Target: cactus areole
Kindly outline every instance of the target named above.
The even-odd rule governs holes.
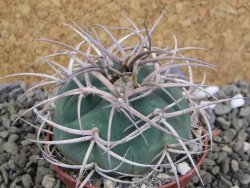
[[[154,165],[158,162],[164,147],[170,144],[178,143],[177,139],[166,126],[161,121],[162,118],[177,132],[180,138],[189,140],[191,132],[191,119],[189,113],[183,113],[180,115],[169,117],[162,116],[156,111],[162,111],[166,114],[183,110],[189,108],[187,99],[182,95],[183,89],[180,87],[171,87],[161,88],[156,85],[147,91],[143,90],[133,95],[129,95],[127,102],[125,102],[126,87],[131,79],[131,75],[127,76],[121,76],[115,79],[109,78],[110,82],[115,87],[119,94],[117,98],[117,103],[122,103],[129,108],[124,110],[119,106],[110,103],[97,94],[89,93],[83,93],[79,112],[79,96],[75,95],[71,95],[60,98],[55,103],[55,107],[52,120],[56,123],[68,128],[80,130],[96,130],[106,149],[95,143],[90,152],[87,159],[86,164],[93,163],[102,169],[106,169],[108,174],[115,176],[121,174],[131,174],[136,175],[145,174],[153,169],[148,165]],[[90,145],[92,140],[82,142],[67,144],[61,144],[57,146],[61,154],[73,164],[82,165]],[[137,89],[141,87],[144,79],[156,69],[154,64],[145,64],[140,66],[135,74],[137,83],[132,88]],[[58,141],[82,137],[87,135],[75,135],[54,127],[53,132],[54,140]],[[107,93],[112,92],[90,72],[88,77],[92,87]],[[69,80],[59,91],[59,95],[68,91],[79,88],[75,81]],[[129,109],[130,106],[135,110],[152,121],[148,121],[134,114]],[[87,86],[86,77],[79,74],[77,77],[83,86]],[[140,130],[141,126],[148,127],[141,132]],[[105,72],[109,75],[113,76],[111,72]],[[92,141],[96,141],[94,134]],[[161,79],[159,83],[165,83]],[[121,161],[119,157],[126,159]],[[156,123],[160,127],[155,127]],[[130,138],[125,141],[125,137]],[[168,109],[164,109],[167,105]],[[137,134],[131,135],[137,132]]]

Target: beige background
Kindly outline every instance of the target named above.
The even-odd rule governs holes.
[[[245,79],[250,82],[250,38],[250,0],[150,0],[48,0],[0,0],[0,76],[2,76],[13,73],[28,71],[47,71],[48,68],[43,66],[32,66],[32,62],[40,57],[59,50],[61,48],[51,44],[40,43],[32,40],[39,38],[47,38],[62,41],[71,44],[76,44],[79,38],[61,23],[71,23],[72,21],[89,26],[98,23],[102,24],[108,27],[115,26],[127,26],[128,24],[121,15],[122,12],[129,17],[142,27],[145,20],[149,28],[153,22],[160,14],[163,9],[167,9],[165,15],[153,37],[153,45],[166,46],[172,46],[173,42],[172,37],[174,33],[178,37],[179,47],[190,46],[195,46],[213,48],[210,52],[201,51],[191,52],[192,55],[213,64],[217,65],[220,70],[219,72],[208,72],[208,79],[209,83],[221,85],[230,82],[234,80]],[[198,71],[197,78],[201,78],[202,74]],[[34,81],[34,79],[27,78],[25,81]],[[10,80],[5,79],[0,82],[7,82]]]

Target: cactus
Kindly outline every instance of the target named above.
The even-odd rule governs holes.
[[[178,142],[174,136],[166,133],[156,128],[152,127],[130,140],[130,141],[119,144],[110,150],[120,156],[126,156],[123,158],[137,163],[148,164],[156,164],[157,157],[167,144],[173,144]],[[96,95],[87,94],[81,101],[81,111],[80,120],[85,131],[97,128],[100,137],[104,140],[108,142],[109,118],[112,108],[107,101]],[[188,103],[186,99],[181,100],[175,104],[175,102],[184,97],[179,88],[174,87],[164,90],[160,88],[156,88],[152,93],[138,100],[129,102],[129,108],[133,108],[137,111],[145,116],[154,113],[156,109],[162,109],[167,106],[173,104],[165,113],[179,111],[188,108]],[[142,127],[145,122],[141,119],[137,117],[132,117],[128,110],[127,116],[118,109],[122,107],[118,107],[114,111],[111,127],[109,142],[118,141]],[[66,127],[80,130],[80,127],[77,114],[78,100],[77,96],[68,96],[57,100],[54,112],[53,121]],[[110,162],[107,151],[106,153],[96,144],[93,148],[88,159],[87,163],[95,162],[100,167],[104,169],[110,169],[120,167],[115,170],[127,174],[142,174],[151,170],[150,168],[140,167],[125,163],[119,166],[121,161],[111,156]],[[89,142],[80,142],[82,143],[65,144],[58,147],[64,156],[75,164],[80,165],[87,152],[89,146]],[[191,125],[190,115],[186,113],[165,120],[175,129],[179,136],[185,139],[189,139],[190,135]],[[75,138],[79,136],[65,132],[59,129],[53,130],[55,140],[63,140]],[[153,72],[155,66],[145,65],[137,74],[138,80],[142,80],[149,74]],[[61,89],[60,93],[64,93],[78,87],[72,80]],[[106,87],[93,78],[90,80],[97,89],[108,92]],[[116,87],[125,87],[128,83],[120,84]],[[86,82],[82,78],[81,82],[86,88]],[[135,96],[131,95],[128,100],[132,99]],[[159,123],[161,127],[165,126]],[[145,76],[144,72],[148,72]],[[140,123],[135,123],[140,120]],[[123,95],[121,92],[119,96]]]
[[[48,98],[28,109],[34,111],[41,123],[38,130],[36,143],[47,145],[45,151],[41,145],[44,157],[49,161],[61,167],[79,170],[77,185],[85,177],[81,185],[85,184],[95,172],[100,175],[111,180],[126,183],[131,183],[130,179],[122,180],[119,176],[134,177],[144,175],[148,177],[160,167],[167,171],[172,169],[179,187],[176,163],[188,159],[198,174],[193,158],[194,154],[201,154],[204,141],[207,135],[211,139],[211,130],[207,114],[202,108],[223,101],[214,101],[204,104],[198,104],[195,98],[196,93],[200,91],[205,92],[204,83],[198,84],[193,82],[192,66],[215,69],[214,66],[200,60],[183,56],[180,52],[184,50],[190,50],[197,49],[192,47],[178,48],[176,38],[174,37],[175,46],[173,50],[152,46],[151,36],[162,16],[161,15],[149,30],[145,24],[144,29],[140,29],[127,17],[133,28],[124,28],[130,32],[117,40],[107,28],[98,25],[110,38],[114,44],[105,47],[100,40],[96,31],[90,32],[76,24],[66,25],[84,39],[75,47],[56,41],[41,38],[40,41],[53,43],[64,47],[66,49],[45,57],[39,60],[44,61],[56,72],[54,74],[20,73],[11,76],[24,75],[38,76],[45,78],[41,83],[30,88],[27,92],[41,87],[50,88]],[[49,59],[58,55],[65,55],[70,58],[68,66],[65,67]],[[40,140],[43,131],[53,135],[53,140],[47,141]],[[131,37],[135,37],[136,43],[131,46],[129,42]],[[199,126],[199,117],[203,117],[204,127]],[[182,69],[187,69],[186,75],[182,74]],[[48,128],[48,124],[53,128],[53,132]]]

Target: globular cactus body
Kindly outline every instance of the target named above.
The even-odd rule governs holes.
[[[128,142],[122,143],[115,146],[111,150],[118,155],[136,163],[147,164],[156,164],[159,158],[160,154],[164,149],[165,145],[169,144],[178,143],[177,139],[173,136],[155,128],[151,125],[148,129]],[[90,130],[97,127],[100,138],[107,141],[108,137],[108,127],[111,108],[110,104],[97,95],[88,94],[82,99],[81,106],[81,116],[82,128],[85,130]],[[167,88],[167,93],[163,91],[159,88],[155,89],[152,93],[140,99],[130,102],[129,105],[142,114],[146,116],[158,109],[162,109],[168,105],[174,103],[183,96],[180,89],[177,86],[172,88]],[[130,164],[123,163],[119,160],[110,156],[110,164],[108,153],[104,151],[96,144],[91,152],[87,162],[93,162],[103,169],[117,169],[114,171],[129,174],[143,174],[149,172],[151,168],[135,166]],[[54,122],[67,127],[80,130],[80,127],[77,112],[78,96],[68,96],[60,99],[56,102],[53,118]],[[110,141],[118,141],[131,133],[144,124],[144,121],[136,123],[137,127],[132,123],[130,119],[116,108],[113,118],[110,136]],[[58,145],[58,147],[62,154],[74,164],[81,165],[84,157],[89,147],[90,142],[81,142],[79,143]],[[190,115],[188,113],[166,119],[166,120],[175,130],[182,139],[189,139],[190,135],[191,125]],[[70,134],[54,127],[53,131],[54,135],[54,140],[63,140],[76,138],[77,135]],[[149,74],[154,70],[154,66],[150,65],[141,66],[141,68],[137,74],[137,78],[139,83]],[[182,110],[188,108],[188,102],[184,99],[165,111],[168,113]],[[109,90],[94,77],[91,77],[92,86],[104,91]],[[72,81],[71,81],[60,90],[60,94],[79,87]],[[83,85],[86,85],[84,77],[79,79]],[[140,119],[134,117],[133,121],[136,122]],[[167,129],[164,125],[160,125],[165,129]]]

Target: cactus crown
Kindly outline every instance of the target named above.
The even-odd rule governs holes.
[[[65,50],[56,53],[42,58],[56,73],[52,75],[42,74],[27,74],[46,78],[39,84],[30,89],[53,85],[49,98],[34,106],[30,109],[35,109],[39,106],[43,106],[42,110],[34,110],[41,121],[36,142],[40,144],[45,144],[51,147],[54,146],[67,160],[59,160],[59,157],[54,157],[54,150],[43,150],[44,157],[52,163],[66,168],[79,169],[78,183],[83,176],[87,177],[81,184],[85,184],[94,172],[112,180],[127,183],[131,182],[119,179],[119,176],[137,177],[145,173],[147,178],[160,167],[167,169],[171,167],[178,180],[177,172],[175,168],[176,160],[181,161],[187,158],[195,168],[193,154],[202,152],[199,148],[201,147],[207,134],[212,135],[205,111],[201,108],[206,106],[198,105],[193,94],[199,90],[203,91],[204,83],[198,84],[193,83],[192,66],[206,67],[214,69],[214,66],[202,61],[182,56],[180,51],[194,49],[193,47],[179,48],[175,37],[175,49],[159,48],[152,45],[151,36],[157,25],[162,15],[161,15],[152,27],[140,29],[127,17],[133,28],[123,28],[130,32],[117,40],[107,28],[98,25],[113,41],[112,45],[104,47],[94,29],[90,32],[76,24],[66,25],[84,39],[75,47],[56,41],[41,39],[40,41],[50,42],[65,47]],[[49,59],[58,55],[67,55],[70,59],[68,66],[64,67]],[[41,141],[40,137],[43,130],[53,135],[53,141]],[[124,43],[132,37],[138,37],[134,45],[129,46]],[[207,124],[201,128],[197,123],[200,114]],[[187,67],[188,76],[175,72]],[[53,132],[46,129],[47,125],[53,126]],[[198,134],[202,130],[203,134]]]

